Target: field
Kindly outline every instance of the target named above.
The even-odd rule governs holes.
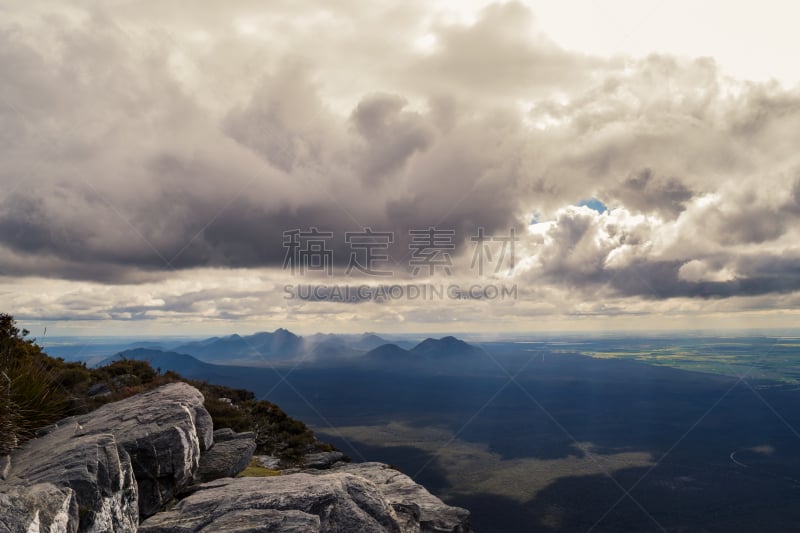
[[[393,463],[449,502],[472,509],[476,531],[751,531],[755,530],[790,531],[800,522],[800,414],[800,392],[797,385],[797,341],[683,339],[672,343],[663,339],[594,340],[578,346],[498,343],[484,345],[498,364],[477,372],[440,371],[432,375],[415,375],[396,369],[379,372],[351,368],[295,369],[283,383],[270,378],[270,398],[313,425],[318,432],[358,460],[378,460]]]

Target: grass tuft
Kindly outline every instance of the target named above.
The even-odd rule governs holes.
[[[237,475],[236,477],[271,477],[280,475],[280,471],[268,469],[262,466],[256,458],[252,458],[247,468]]]

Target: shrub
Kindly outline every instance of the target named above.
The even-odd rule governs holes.
[[[33,341],[26,338],[29,331],[17,329],[15,320],[10,315],[0,314],[0,399],[0,453],[8,453],[15,447],[34,435],[35,430],[61,419],[68,413],[70,405],[70,395],[55,381],[53,368],[59,364],[58,360],[47,357]]]

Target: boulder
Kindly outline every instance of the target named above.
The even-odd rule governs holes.
[[[248,509],[226,515],[211,523],[207,529],[208,533],[216,532],[233,533],[307,533],[320,531],[320,520],[318,516],[300,511],[294,510]]]
[[[198,437],[201,451],[210,449],[214,443],[214,434],[213,421],[211,415],[202,405],[203,399],[199,407],[195,407],[194,413],[195,417],[194,420],[196,432]],[[200,395],[202,399],[202,394],[197,391]]]
[[[215,432],[200,391],[186,384],[174,383],[103,407],[86,415],[68,418],[44,430],[0,463],[0,533],[95,533],[106,532],[129,533],[205,533],[318,532],[470,533],[468,511],[447,505],[405,475],[381,463],[347,464],[339,452],[309,454],[305,465],[317,467],[293,474],[284,469],[278,477],[230,478],[245,468],[256,448],[252,432],[239,434],[225,428]],[[218,478],[201,484],[192,484],[210,478]],[[268,462],[277,458],[263,456]]]
[[[0,480],[5,480],[8,476],[10,471],[11,461],[11,455],[2,455],[0,458]]]
[[[227,477],[234,477],[246,468],[250,461],[256,448],[255,438],[252,432],[234,434],[230,429],[226,428],[214,432],[214,444],[212,448],[201,454],[197,476],[199,482],[205,482]]]
[[[413,481],[410,477],[382,463],[370,462],[366,463],[340,463],[328,472],[345,473],[359,476],[372,482],[380,492],[383,497],[393,508],[404,532],[418,531],[423,532],[442,532],[465,533],[471,531],[469,523],[469,510],[447,505],[422,486]]]
[[[102,397],[111,395],[112,392],[108,385],[104,383],[98,383],[89,387],[86,394],[90,397]]]
[[[436,533],[470,533],[469,512],[461,508],[449,506],[405,475],[382,463],[340,464],[329,470],[308,470],[304,472],[274,477],[223,479],[198,486],[197,490],[168,511],[153,516],[142,523],[139,531],[147,533],[237,532],[284,531],[317,531],[331,533],[356,531],[363,532]],[[308,522],[309,516],[319,521],[316,526]],[[285,515],[289,511],[302,514]]]
[[[317,469],[327,469],[343,459],[344,455],[342,452],[336,451],[330,452],[319,452],[305,455],[304,460],[306,468]]]
[[[138,520],[137,489],[129,456],[117,443],[113,434],[77,434],[69,435],[64,431],[55,431],[45,438],[31,440],[14,453],[12,466],[7,480],[7,485],[20,488],[32,485],[57,487],[61,490],[67,489],[81,512],[73,517],[79,519],[79,530],[83,532],[118,531],[136,531]]]
[[[281,459],[278,457],[270,455],[255,455],[254,457],[257,461],[260,466],[272,470],[279,470],[281,466]]]
[[[66,419],[42,432],[42,436],[29,444],[44,451],[38,460],[48,455],[48,446],[68,441],[82,435],[110,434],[129,456],[137,484],[139,515],[146,518],[158,511],[177,494],[192,483],[198,468],[201,450],[207,450],[213,443],[213,425],[210,416],[203,406],[204,398],[198,390],[188,384],[177,382],[116,402],[107,404],[90,413]],[[12,475],[17,458],[15,453],[12,457]]]
[[[259,508],[234,510],[208,518],[200,513],[189,517],[175,514],[168,516],[156,515],[144,523],[139,529],[139,533],[188,533],[192,532],[213,533],[312,533],[321,531],[320,518],[316,515],[294,510],[260,509]]]
[[[169,511],[156,514],[143,522],[138,530],[142,533],[187,533],[191,532],[268,531],[317,531],[330,533],[371,532],[401,532],[396,516],[374,485],[362,477],[344,473],[313,475],[301,473],[292,475],[258,478],[227,478],[200,485],[195,492],[180,501]],[[237,516],[252,519],[254,510],[261,512],[272,510],[277,513],[267,514],[273,525],[277,520],[286,521],[287,529],[253,529],[248,526],[244,529],[221,529],[220,524],[238,523]]]
[[[238,435],[242,435],[229,428],[221,428],[214,431],[213,436],[215,442],[219,442],[231,440],[236,439]]]
[[[310,453],[305,455],[300,462],[299,466],[292,466],[286,467],[285,462],[278,457],[273,455],[254,455],[260,466],[273,470],[279,470],[285,474],[289,474],[301,472],[305,469],[325,470],[330,468],[339,462],[344,460],[345,456],[342,452],[336,451],[324,452]]]
[[[73,492],[70,488],[60,488],[47,483],[24,486],[0,486],[0,533],[37,533],[41,532],[58,533],[76,533],[78,529],[79,508]]]

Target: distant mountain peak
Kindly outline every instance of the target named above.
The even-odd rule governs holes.
[[[365,354],[365,358],[373,360],[389,360],[406,359],[411,355],[408,351],[392,343],[386,343],[371,350]]]
[[[269,359],[286,359],[298,356],[302,353],[302,341],[298,336],[283,328],[279,328],[273,332],[264,331],[244,336],[236,334],[209,342],[209,340],[189,343],[178,346],[176,350],[189,354],[203,361],[217,363],[241,362],[250,360],[260,362]]]
[[[189,375],[193,375],[193,370],[204,368],[212,368],[214,367],[190,355],[178,352],[147,348],[136,348],[122,351],[101,361],[94,366],[98,367],[107,365],[116,361],[128,359],[133,360],[147,361],[155,368],[174,370],[178,372],[184,372]]]
[[[415,346],[410,352],[426,358],[442,358],[472,356],[482,354],[483,350],[453,336],[446,336],[439,339],[431,338],[427,338]]]
[[[429,337],[420,342],[417,346],[428,345],[446,345],[450,346],[459,345],[459,346],[464,345],[469,346],[469,344],[464,341],[453,336],[446,336],[438,339]]]

